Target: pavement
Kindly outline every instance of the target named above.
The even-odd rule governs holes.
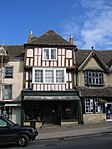
[[[112,122],[100,122],[102,123],[88,124],[73,126],[66,126],[50,125],[45,125],[41,128],[38,129],[39,134],[36,139],[37,140],[42,140],[61,139],[74,137],[85,136],[94,135],[104,133],[112,133]]]

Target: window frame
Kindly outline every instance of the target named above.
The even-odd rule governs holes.
[[[13,66],[6,66],[5,69],[5,78],[13,78]],[[7,73],[7,76],[6,73],[7,69],[9,69],[11,68],[11,72],[12,73]],[[10,70],[9,70],[9,71],[10,71]]]
[[[3,98],[5,100],[12,100],[12,84],[6,84],[4,85]],[[7,85],[8,89],[7,92],[5,89],[5,88]],[[11,87],[11,90],[9,90],[9,87]],[[7,94],[5,94],[5,92],[9,93]],[[6,96],[7,96],[7,97],[6,98]]]
[[[88,70],[90,71],[84,71],[84,81],[85,85],[92,86],[103,86],[104,84],[104,73],[101,71],[94,71]]]
[[[32,73],[33,71],[32,78],[32,83],[36,83],[40,84],[38,83],[45,84],[65,84],[66,82],[66,69],[64,68],[52,68],[54,69],[48,68],[33,68]],[[36,82],[35,79],[35,70],[43,70],[43,82]],[[53,72],[53,80],[55,81],[51,82],[46,82],[45,75],[46,70],[54,71]],[[61,82],[57,82],[56,79],[56,72],[57,70],[61,70],[64,71],[63,80],[65,81]]]
[[[98,98],[85,98],[84,100],[85,110],[85,114],[92,114],[97,113],[95,114],[99,113],[103,113],[103,107],[100,103],[100,99]],[[99,110],[100,107],[100,112]]]
[[[42,60],[57,60],[57,53],[57,48],[43,48],[42,53]],[[44,53],[45,50],[48,50],[49,54],[48,52],[48,58],[45,58]],[[56,58],[52,58],[52,49],[55,50],[55,54],[56,54],[55,56]]]

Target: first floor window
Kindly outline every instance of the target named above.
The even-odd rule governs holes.
[[[43,70],[35,70],[35,82],[43,82]]]
[[[12,98],[12,85],[5,85],[4,88],[4,93],[3,98],[6,100],[11,100]]]
[[[13,67],[6,67],[5,70],[5,78],[12,78],[13,76]]]
[[[104,84],[103,79],[103,72],[91,71],[85,71],[84,73],[85,85],[99,85],[97,86],[102,85]]]
[[[59,83],[63,82],[64,84],[64,70],[56,70],[56,82]]]
[[[54,74],[53,70],[45,70],[45,82],[48,83],[53,83],[54,81]]]
[[[85,113],[102,113],[103,109],[101,108],[103,108],[101,104],[100,103],[100,99],[92,99],[88,98],[86,99],[85,100]]]
[[[46,68],[46,69],[37,68],[33,68],[33,81],[32,79],[33,83],[65,83],[66,69],[60,69],[58,68],[54,69],[50,69]]]

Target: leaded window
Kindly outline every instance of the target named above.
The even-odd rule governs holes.
[[[99,86],[104,84],[103,77],[103,72],[100,72],[96,71],[98,72],[94,71],[85,71],[84,73],[85,85],[92,85],[97,86],[98,85]]]

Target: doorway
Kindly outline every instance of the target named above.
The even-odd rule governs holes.
[[[110,102],[105,104],[106,110],[106,121],[112,121],[112,103]]]

